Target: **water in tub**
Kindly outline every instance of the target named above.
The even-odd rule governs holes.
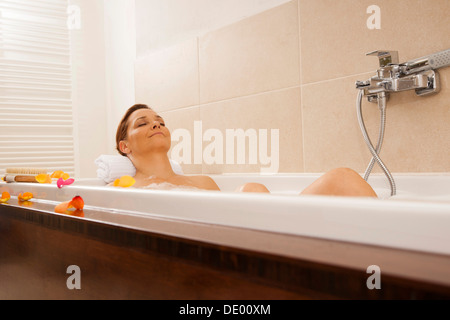
[[[191,186],[187,186],[177,185],[170,183],[166,182],[162,182],[160,183],[151,183],[145,187],[141,187],[142,189],[161,190],[167,190],[186,191],[202,191],[201,189]],[[157,177],[151,176],[150,175],[149,180],[150,180]]]

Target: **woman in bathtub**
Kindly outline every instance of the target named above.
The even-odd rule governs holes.
[[[116,138],[116,148],[121,155],[129,158],[136,168],[135,183],[134,187],[144,187],[154,183],[168,183],[179,186],[186,186],[209,190],[220,190],[213,179],[205,175],[189,176],[179,175],[174,173],[167,154],[171,146],[171,135],[163,120],[159,115],[146,105],[138,104],[128,109],[118,127]],[[345,168],[339,168],[326,173],[300,193],[304,195],[323,195],[376,197],[377,195],[366,181],[355,171]],[[264,185],[255,183],[248,183],[238,188],[238,192],[263,192],[270,193]]]

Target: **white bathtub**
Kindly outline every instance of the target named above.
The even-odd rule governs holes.
[[[262,231],[271,233],[315,238],[401,249],[437,254],[450,255],[450,174],[422,175],[395,175],[398,195],[392,198],[388,197],[389,191],[386,179],[381,175],[374,175],[368,180],[380,196],[381,199],[313,196],[300,196],[296,194],[320,176],[315,174],[292,174],[265,176],[247,175],[222,175],[212,176],[223,192],[205,191],[127,189],[108,187],[98,179],[79,180],[73,185],[59,189],[54,185],[0,183],[0,191],[8,191],[14,197],[23,192],[32,192],[34,196],[33,202],[54,205],[79,195],[83,197],[86,211],[92,209],[93,213],[84,218],[146,230],[155,226],[149,220],[154,219],[199,223],[209,225]],[[246,182],[263,182],[273,194],[264,194],[234,193],[235,188]]]

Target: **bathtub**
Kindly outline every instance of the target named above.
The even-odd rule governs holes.
[[[299,192],[320,176],[319,174],[284,174],[272,175],[232,174],[227,175],[211,175],[222,191],[133,189],[113,188],[96,179],[82,179],[70,186],[59,189],[54,185],[36,184],[12,184],[0,183],[0,192],[7,191],[13,196],[8,205],[0,205],[0,212],[8,208],[20,207],[24,220],[33,212],[45,213],[50,220],[63,216],[68,219],[123,228],[140,232],[163,235],[205,244],[268,255],[359,270],[365,274],[368,266],[379,265],[389,276],[439,286],[439,293],[450,294],[450,174],[394,174],[397,186],[397,196],[390,197],[388,183],[383,175],[372,175],[369,181],[380,199],[363,198],[315,196],[298,196]],[[76,194],[83,197],[85,204],[83,217],[67,216],[53,213],[54,205],[72,199]],[[247,182],[264,183],[272,193],[268,194],[235,193],[234,189]],[[31,191],[35,197],[25,207],[17,201],[17,194]],[[35,222],[42,219],[33,218]]]

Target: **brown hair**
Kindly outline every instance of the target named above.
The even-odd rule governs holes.
[[[128,124],[128,120],[131,115],[137,110],[142,109],[148,109],[152,110],[151,108],[144,104],[135,104],[127,110],[127,111],[120,122],[116,133],[116,148],[119,153],[123,156],[127,156],[126,154],[121,151],[119,145],[120,141],[128,139],[127,138]]]

